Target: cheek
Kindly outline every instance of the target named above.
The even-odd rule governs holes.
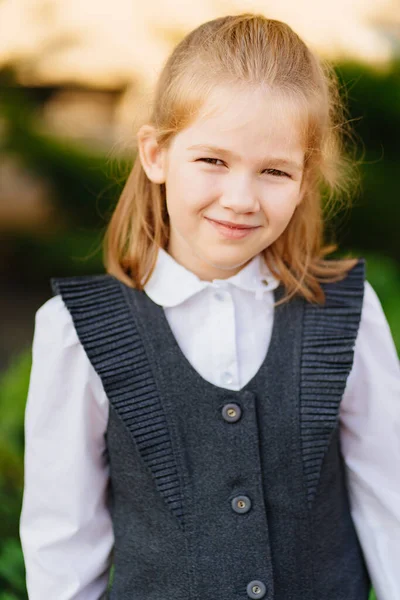
[[[272,225],[274,223],[279,224],[286,224],[291,218],[297,205],[298,191],[297,190],[292,190],[282,189],[268,195],[263,203],[263,208],[267,218]]]
[[[178,188],[171,187],[167,190],[167,209],[169,216],[171,225],[183,235],[193,232],[197,230],[203,211],[205,214],[208,204],[195,187],[192,181],[190,186],[184,187],[181,182]]]
[[[193,223],[199,219],[202,215],[202,213],[206,214],[207,209],[210,203],[197,193],[195,195],[193,191],[188,190],[186,194],[181,194],[179,197],[172,194],[167,198],[167,209],[171,219],[181,223]]]
[[[218,192],[215,180],[211,177],[206,177],[195,170],[185,169],[177,169],[174,173],[170,173],[168,178],[166,187],[167,199],[167,206],[169,203],[171,210],[181,210],[190,215],[205,209],[213,200]]]

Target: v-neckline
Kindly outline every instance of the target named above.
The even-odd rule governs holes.
[[[174,353],[178,358],[179,368],[182,374],[182,379],[189,382],[195,386],[201,385],[207,391],[214,393],[228,392],[232,396],[238,396],[244,392],[253,388],[255,383],[267,369],[279,344],[279,332],[283,325],[282,320],[285,313],[283,304],[273,308],[273,324],[269,346],[266,354],[259,368],[252,378],[240,389],[236,390],[216,385],[208,381],[194,368],[181,349],[176,339],[165,314],[163,307],[155,303],[144,291],[140,291],[134,288],[129,288],[131,298],[135,308],[136,322],[141,334],[153,348],[153,353],[161,364],[165,364],[162,351],[159,355],[154,340],[158,337],[149,334],[147,327],[155,325],[156,333],[161,333],[162,339],[167,340],[168,347],[172,349]],[[280,300],[284,292],[283,284],[273,290],[274,303]]]

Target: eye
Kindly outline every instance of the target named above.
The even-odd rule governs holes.
[[[265,172],[268,172],[279,178],[284,177],[291,178],[291,177],[288,173],[275,169],[270,168],[272,169],[265,169]],[[199,161],[205,162],[208,164],[212,164],[216,166],[215,163],[219,161],[223,164],[224,164],[222,160],[214,158],[206,157],[201,158],[197,159],[197,163]]]
[[[266,169],[265,171],[273,174],[274,176],[279,177],[286,177],[291,178],[291,176],[287,173],[283,172],[279,170],[273,169]]]
[[[204,158],[200,158],[196,161],[202,161],[207,163],[208,164],[214,164],[216,163],[210,161],[219,161],[223,163],[224,162],[219,159],[206,157]],[[216,166],[218,166],[217,164]]]

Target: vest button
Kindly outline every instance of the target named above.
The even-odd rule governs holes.
[[[247,594],[249,598],[256,599],[262,598],[265,596],[266,592],[266,587],[264,583],[262,581],[258,580],[252,580],[247,586]]]
[[[251,507],[251,501],[249,497],[245,495],[241,495],[234,497],[231,502],[231,505],[234,511],[238,513],[245,513],[249,511]]]
[[[241,416],[241,409],[239,405],[235,403],[229,403],[225,405],[224,405],[222,409],[222,415],[225,421],[230,422],[235,422],[239,420]]]

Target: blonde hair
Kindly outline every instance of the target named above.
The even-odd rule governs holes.
[[[340,97],[338,82],[332,66],[315,56],[297,34],[285,23],[256,14],[246,13],[214,19],[203,24],[188,34],[175,48],[162,69],[154,91],[149,122],[156,128],[158,145],[168,148],[173,136],[193,122],[212,91],[221,84],[250,86],[254,89],[266,85],[291,103],[304,116],[305,158],[303,180],[305,193],[285,230],[276,241],[262,251],[270,272],[287,288],[281,304],[297,294],[311,302],[324,303],[325,295],[320,283],[341,280],[358,261],[353,258],[326,260],[325,256],[337,249],[337,243],[325,244],[325,222],[329,209],[332,216],[337,208],[350,206],[352,191],[358,183],[357,163],[345,149],[347,135],[351,141],[352,133],[345,118],[346,107]],[[149,180],[137,156],[106,230],[104,240],[104,262],[107,271],[129,286],[143,289],[155,267],[158,247],[167,248],[169,236],[169,218],[166,206],[165,184],[156,184]]]

